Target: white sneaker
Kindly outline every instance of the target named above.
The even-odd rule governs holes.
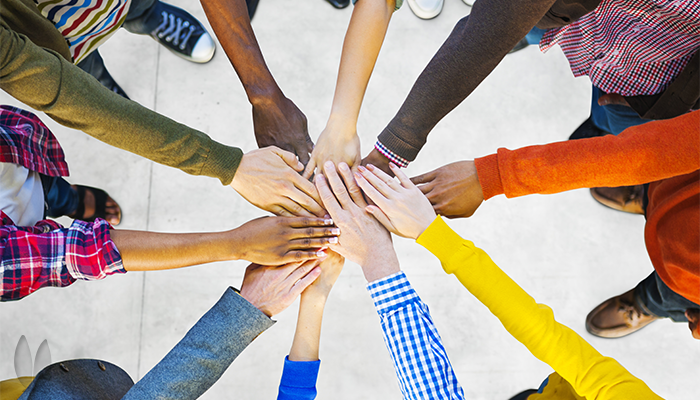
[[[465,4],[471,7],[474,4],[475,0],[462,0]]]
[[[426,20],[434,18],[439,15],[443,8],[444,0],[407,0],[408,4],[410,8],[416,16],[422,19]]]

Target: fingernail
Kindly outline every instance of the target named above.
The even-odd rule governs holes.
[[[345,162],[341,162],[339,165],[340,169],[346,171],[350,168],[348,166]]]
[[[329,218],[325,218],[327,219],[324,219],[324,224],[327,225],[333,225],[333,220]]]
[[[332,244],[334,244],[338,243],[338,237],[333,237],[331,238],[330,238],[328,242]]]
[[[333,162],[331,161],[326,161],[328,162],[324,162],[326,163],[324,164],[326,168],[333,168],[334,166]]]
[[[340,229],[338,228],[332,228],[331,230],[331,234],[334,235],[340,235]]]
[[[368,164],[367,166],[367,170],[368,168],[371,172],[372,171],[375,169],[375,166],[372,164]]]
[[[393,164],[395,163],[390,163],[390,168],[395,169],[397,168],[397,165]]]
[[[362,178],[362,175],[361,174],[357,172],[353,172],[354,177],[358,180]]]
[[[326,253],[323,251],[317,251],[316,254],[316,256],[320,258],[324,258],[327,257],[327,253]]]
[[[304,167],[303,163],[299,162],[298,163],[298,168],[300,168],[300,169],[304,168]]]
[[[367,168],[363,167],[365,166],[360,165],[359,167],[358,165],[358,170],[362,171],[363,172],[367,171]]]
[[[324,218],[330,218],[331,217],[330,214],[328,214],[328,213],[324,215]]]

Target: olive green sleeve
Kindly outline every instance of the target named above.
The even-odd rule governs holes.
[[[213,140],[206,134],[178,123],[114,93],[101,85],[98,81],[63,58],[58,53],[38,47],[24,36],[13,31],[0,19],[0,88],[18,100],[47,115],[62,125],[85,132],[91,136],[108,144],[193,175],[203,175],[217,178],[225,185],[231,182],[243,155],[240,149],[223,145]]]

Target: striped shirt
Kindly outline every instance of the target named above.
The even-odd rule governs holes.
[[[685,67],[694,53],[700,48],[700,0],[602,0],[598,7],[572,24],[547,31],[540,42],[541,49],[545,51],[558,43],[569,61],[573,73],[576,77],[587,75],[593,84],[606,92],[625,96],[652,95],[662,92]]]
[[[34,0],[43,16],[51,20],[67,41],[74,61],[78,63],[116,32],[123,23],[127,15],[132,0]]]

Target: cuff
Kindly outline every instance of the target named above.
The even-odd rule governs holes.
[[[367,285],[367,289],[371,296],[378,314],[382,314],[403,308],[408,304],[419,300],[419,296],[411,286],[404,272],[401,271],[396,273],[372,282]]]
[[[498,154],[493,154],[485,157],[479,158],[474,160],[480,185],[482,189],[484,200],[487,200],[499,194],[504,194],[504,189],[502,184],[498,162]]]
[[[280,384],[280,386],[299,388],[315,388],[320,367],[320,360],[314,361],[293,361],[289,360],[287,355],[285,359],[283,372]]]
[[[110,235],[111,225],[105,220],[98,218],[93,222],[75,220],[66,233],[65,252],[65,258],[66,266],[71,276],[76,279],[90,281],[104,279],[107,275],[127,273],[123,266],[121,256]]]
[[[407,160],[408,163],[416,159],[418,153],[421,149],[425,142],[416,147],[408,143],[392,132],[388,125],[380,134],[378,137],[378,141],[382,143],[386,148],[391,150],[392,153],[403,159]],[[395,122],[392,120],[391,125]]]
[[[449,266],[450,259],[461,249],[465,246],[473,248],[473,244],[469,241],[463,239],[446,224],[439,215],[417,239],[416,242],[424,247],[438,258],[441,262],[445,271],[449,274],[455,272]]]
[[[239,165],[242,159],[243,153],[241,149],[224,145],[212,140],[211,147],[207,159],[202,167],[201,175],[218,178],[223,185],[229,185],[232,181]]]
[[[375,144],[375,149],[387,158],[392,162],[398,166],[402,168],[406,168],[410,162],[396,154],[390,150],[385,146],[378,140]]]

